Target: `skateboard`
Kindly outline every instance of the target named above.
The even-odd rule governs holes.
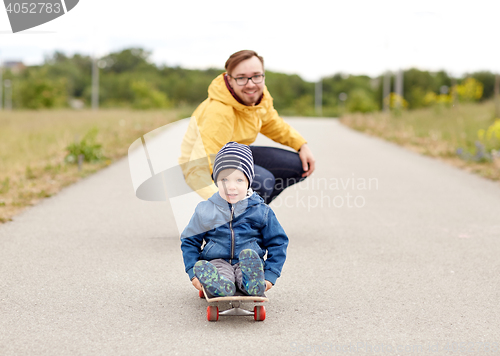
[[[255,305],[253,311],[241,308],[239,307],[243,304],[248,303],[260,303],[269,301],[265,295],[261,296],[252,296],[244,295],[241,291],[237,290],[234,296],[220,297],[214,297],[210,298],[204,291],[199,291],[199,297],[206,299],[208,303],[215,303],[215,305],[209,305],[207,308],[207,321],[218,321],[219,316],[248,316],[253,315],[255,321],[263,321],[266,317],[265,307],[262,305]],[[219,311],[219,302],[229,302],[230,308],[225,310]]]

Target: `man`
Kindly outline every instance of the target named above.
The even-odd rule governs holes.
[[[315,166],[314,157],[303,137],[279,116],[273,105],[273,100],[265,85],[264,60],[255,51],[244,50],[232,54],[225,64],[226,72],[214,79],[208,90],[209,97],[200,104],[193,114],[181,147],[181,156],[179,160],[185,179],[189,186],[206,200],[218,191],[211,178],[215,154],[228,142],[232,141],[248,145],[254,142],[259,132],[273,140],[294,149],[297,153],[277,148],[268,147],[250,146],[255,164],[255,179],[250,187],[262,196],[267,204],[279,195],[285,188],[302,180],[313,173]]]

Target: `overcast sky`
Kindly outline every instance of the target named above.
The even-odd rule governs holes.
[[[59,50],[70,55],[77,53],[102,55],[133,46],[140,46],[152,52],[152,59],[155,63],[193,68],[223,67],[228,55],[241,49],[254,49],[265,58],[266,69],[297,74],[310,81],[339,72],[376,76],[387,70],[415,67],[432,71],[443,69],[455,75],[478,70],[488,70],[500,73],[500,37],[498,23],[500,0],[464,2],[461,6],[457,0],[385,1],[295,1],[272,0],[247,2],[194,0],[186,1],[144,0],[80,0],[79,4],[67,14],[44,25],[20,33],[12,34],[6,11],[0,10],[0,60],[20,60],[28,64],[39,64],[45,56]]]

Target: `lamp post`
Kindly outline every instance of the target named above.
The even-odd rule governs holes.
[[[389,96],[391,91],[391,75],[390,71],[386,71],[384,75],[383,82],[383,111],[385,112],[389,112],[390,108],[390,100]]]
[[[347,94],[343,92],[341,92],[338,97],[341,102],[341,106],[340,104],[341,110],[341,115],[343,115],[345,111],[345,102],[347,99]]]
[[[397,109],[401,109],[402,105],[403,95],[403,73],[402,69],[399,69],[396,74],[395,83],[395,91],[398,96],[396,102],[396,107]]]
[[[92,108],[94,110],[98,110],[99,106],[99,73],[98,60],[96,55],[94,53],[92,64],[92,98],[91,96]]]

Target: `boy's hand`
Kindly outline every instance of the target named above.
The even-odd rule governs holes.
[[[191,281],[193,285],[197,290],[201,291],[202,289],[201,283],[199,281],[195,276],[192,281]]]
[[[266,287],[265,291],[267,291],[273,287],[273,284],[270,282],[266,280],[265,283],[266,281]]]

